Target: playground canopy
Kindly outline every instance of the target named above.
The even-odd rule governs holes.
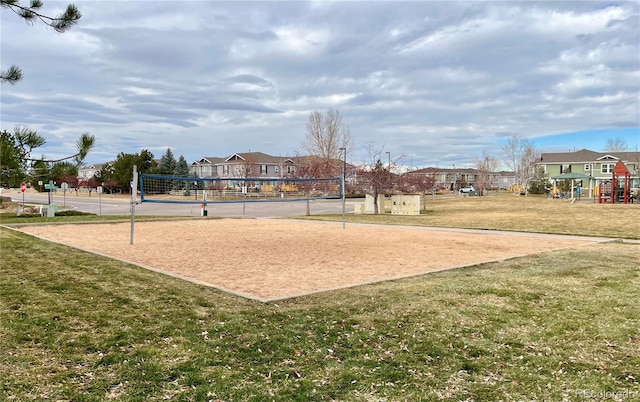
[[[593,176],[584,174],[576,173],[565,173],[557,176],[552,177],[552,179],[557,180],[579,180],[588,179],[593,178],[591,177]]]
[[[573,198],[574,188],[574,182],[575,180],[592,179],[591,175],[576,173],[571,172],[567,173],[564,173],[557,176],[551,177],[551,180],[552,178],[554,185],[554,189],[556,181],[561,180],[571,180],[571,198]]]

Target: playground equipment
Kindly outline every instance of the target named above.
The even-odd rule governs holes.
[[[623,161],[618,161],[613,170],[612,176],[612,180],[608,180],[600,183],[599,187],[598,202],[603,203],[607,202],[612,203],[621,203],[628,204],[630,201],[630,173],[622,162]]]

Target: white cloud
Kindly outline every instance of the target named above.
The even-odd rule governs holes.
[[[515,133],[532,138],[573,130],[639,126],[640,100],[640,33],[637,28],[640,6],[637,2],[611,3],[591,1],[563,2],[236,2],[100,2],[79,0],[77,4],[83,15],[80,24],[65,34],[56,34],[40,25],[28,26],[7,10],[1,12],[2,69],[14,63],[22,67],[26,78],[16,86],[2,86],[1,129],[27,123],[53,142],[43,152],[51,154],[64,151],[85,130],[98,137],[94,162],[101,162],[108,154],[170,147],[178,154],[184,153],[188,161],[250,149],[278,155],[294,152],[303,141],[306,119],[313,110],[339,109],[358,144],[373,143],[397,155],[408,154],[417,165],[463,163],[484,149],[495,150],[500,139]],[[361,145],[350,156],[363,159],[366,151]]]
[[[588,10],[584,12],[569,10],[559,10],[535,8],[527,12],[529,16],[529,21],[534,29],[540,32],[567,35],[572,35],[598,33],[610,29],[610,25],[614,22],[633,17],[632,13],[627,9],[621,6],[608,6],[610,7]]]

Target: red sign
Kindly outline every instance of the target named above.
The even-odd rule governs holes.
[[[20,190],[23,194],[26,190],[26,185],[23,181],[21,184]]]

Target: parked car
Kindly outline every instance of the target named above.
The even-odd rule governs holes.
[[[464,187],[459,190],[462,193],[469,193],[475,191],[474,187],[471,185]]]

